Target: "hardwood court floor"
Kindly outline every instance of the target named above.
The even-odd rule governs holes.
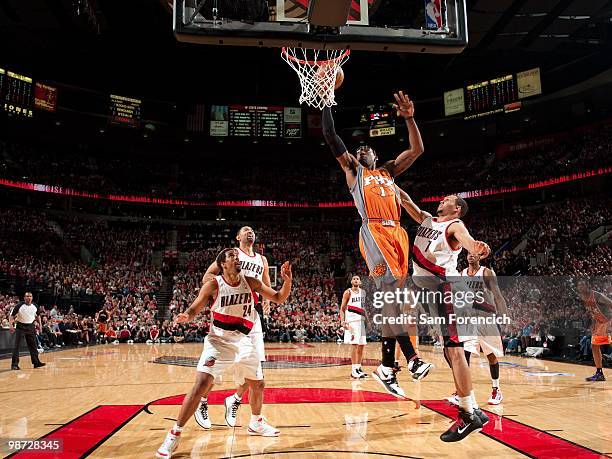
[[[601,458],[612,452],[612,436],[609,421],[612,405],[611,383],[586,383],[583,378],[593,373],[592,367],[513,357],[501,358],[501,384],[505,399],[502,405],[493,408],[485,405],[491,389],[487,359],[472,358],[472,367],[477,397],[482,407],[488,410],[491,421],[482,433],[473,434],[461,443],[445,444],[438,437],[450,425],[453,409],[441,400],[453,391],[452,377],[440,351],[429,346],[421,347],[422,357],[436,364],[434,370],[420,383],[412,383],[406,370],[399,373],[399,380],[406,392],[415,402],[397,400],[387,395],[375,381],[353,382],[350,377],[349,346],[332,344],[302,345],[275,343],[266,346],[271,367],[265,370],[267,387],[264,413],[270,423],[280,428],[281,436],[273,439],[247,436],[245,428],[251,411],[246,403],[240,409],[237,428],[233,429],[224,426],[222,399],[233,391],[231,375],[215,388],[209,399],[213,430],[204,431],[192,420],[188,423],[175,458],[197,457],[334,458],[412,457],[417,458],[492,458],[527,457],[566,458]],[[33,371],[27,357],[21,360],[22,371],[8,371],[10,360],[2,360],[0,375],[0,436],[3,440],[0,456],[8,454],[5,440],[11,438],[62,438],[64,454],[19,454],[14,457],[56,457],[135,458],[152,457],[177,415],[182,396],[191,386],[195,378],[195,363],[201,351],[201,344],[171,345],[132,345],[122,344],[91,347],[44,354],[45,368]],[[371,371],[379,353],[380,343],[371,343],[366,347],[367,371]]]

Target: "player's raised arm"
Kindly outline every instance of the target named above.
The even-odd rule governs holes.
[[[399,192],[401,206],[405,209],[413,220],[420,224],[427,218],[432,216],[427,212],[422,210],[415,204],[407,193],[398,186],[395,186]]]
[[[341,138],[337,135],[331,110],[329,107],[325,107],[322,111],[322,129],[325,140],[332,152],[332,153],[346,174],[347,184],[351,187],[355,183],[356,173],[358,163],[357,159],[353,155],[349,153]]]
[[[213,280],[205,282],[196,298],[186,311],[177,315],[175,322],[178,323],[191,322],[205,306],[207,304],[216,296],[218,288],[217,283]]]
[[[492,293],[495,301],[496,311],[499,314],[508,314],[508,310],[506,301],[501,292],[498,283],[496,274],[489,268],[484,268],[484,281],[487,287]]]
[[[216,276],[220,274],[220,270],[218,264],[214,261],[213,261],[205,273],[203,277],[202,282],[203,286],[206,282],[213,280]]]
[[[408,96],[401,91],[394,94],[396,102],[393,106],[397,112],[397,116],[402,116],[405,120],[408,132],[410,148],[401,152],[396,159],[386,162],[383,167],[394,177],[399,175],[409,168],[413,163],[424,151],[424,147],[421,135],[417,125],[414,119],[414,105]]]
[[[266,299],[278,304],[283,304],[290,295],[292,284],[292,278],[291,265],[286,261],[281,267],[281,276],[284,281],[282,287],[278,292],[257,279],[250,277],[245,277],[250,287],[256,292],[261,294]]]
[[[490,247],[484,242],[475,240],[469,233],[467,229],[463,223],[459,221],[448,226],[447,232],[448,238],[453,238],[461,244],[468,252],[472,253],[479,254],[481,258],[485,258],[491,253]]]
[[[262,280],[263,284],[269,287],[271,286],[269,271],[269,265],[266,257],[262,255],[261,257],[264,265],[264,270],[262,276]],[[270,301],[265,299],[262,302],[262,307],[264,315],[268,315],[270,311]]]

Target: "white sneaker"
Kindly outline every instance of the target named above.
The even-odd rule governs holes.
[[[445,400],[452,405],[457,406],[459,406],[459,401],[458,397],[456,393],[453,393],[451,396],[445,397]]]
[[[262,415],[256,422],[250,422],[247,431],[248,435],[257,435],[267,437],[276,437],[280,435],[280,431],[274,427],[268,424]]]
[[[156,457],[162,459],[169,459],[177,448],[180,440],[180,432],[175,432],[172,430],[170,430],[167,435],[163,443],[157,451],[156,453]]]
[[[503,398],[502,391],[498,388],[493,388],[491,396],[488,401],[488,404],[493,405],[498,405],[502,402]]]
[[[418,381],[426,377],[429,372],[434,366],[430,363],[426,362],[417,357],[411,360],[408,364],[408,369],[412,376],[413,380]]]
[[[238,410],[241,404],[241,402],[236,399],[234,395],[225,398],[224,402],[225,410],[225,418],[226,424],[230,427],[235,427],[236,423],[237,416]]]
[[[395,373],[391,370],[386,373],[382,365],[380,365],[372,374],[373,378],[379,382],[383,386],[387,392],[396,397],[401,398],[406,398],[405,392],[402,390],[397,381]]]
[[[204,429],[211,429],[211,422],[208,413],[208,403],[202,400],[194,415],[197,424]]]

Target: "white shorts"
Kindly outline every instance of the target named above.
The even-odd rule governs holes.
[[[354,345],[366,345],[366,328],[364,319],[359,321],[350,322],[348,323],[350,330],[345,330],[344,337],[344,343]]]
[[[244,339],[250,339],[258,354],[260,362],[266,361],[265,351],[264,344],[264,336],[261,324],[261,320],[258,313],[256,315],[256,320],[252,330]]]
[[[236,342],[227,341],[220,338],[208,335],[205,339],[204,346],[200,359],[197,366],[197,371],[207,373],[213,376],[217,380],[219,376],[227,370],[233,368],[235,373],[235,377],[244,381],[244,379],[263,380],[263,370],[255,348],[252,344],[251,340],[242,339]]]
[[[464,349],[467,351],[475,354],[479,354],[481,349],[485,357],[492,353],[497,357],[504,357],[502,338],[498,335],[496,336],[487,336],[471,337],[466,341],[464,341]]]

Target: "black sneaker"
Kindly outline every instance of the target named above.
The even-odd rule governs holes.
[[[389,393],[395,397],[405,399],[406,397],[405,393],[399,385],[394,371],[389,372],[389,374],[385,374],[381,364],[372,374],[373,378],[377,380],[385,389]]]
[[[474,410],[474,414],[479,418],[481,422],[483,427],[487,425],[488,424],[490,419],[489,418],[487,414],[485,412],[478,408],[477,408],[475,409]]]
[[[471,433],[475,431],[479,431],[482,429],[483,425],[481,420],[476,413],[470,414],[461,408],[459,408],[458,417],[454,424],[445,432],[440,437],[441,440],[445,442],[455,442],[460,441],[467,437]]]
[[[585,381],[592,382],[602,381],[606,381],[606,379],[603,373],[597,372],[595,374],[590,377],[586,378],[585,377]]]
[[[415,358],[408,363],[408,368],[414,380],[418,381],[426,377],[433,366],[431,363],[426,362],[422,360],[418,357]]]
[[[11,368],[11,370],[20,370],[20,367],[17,365],[12,365]]]
[[[34,368],[36,368],[34,369],[43,367],[47,364],[45,363],[41,362],[37,364],[34,364]]]

